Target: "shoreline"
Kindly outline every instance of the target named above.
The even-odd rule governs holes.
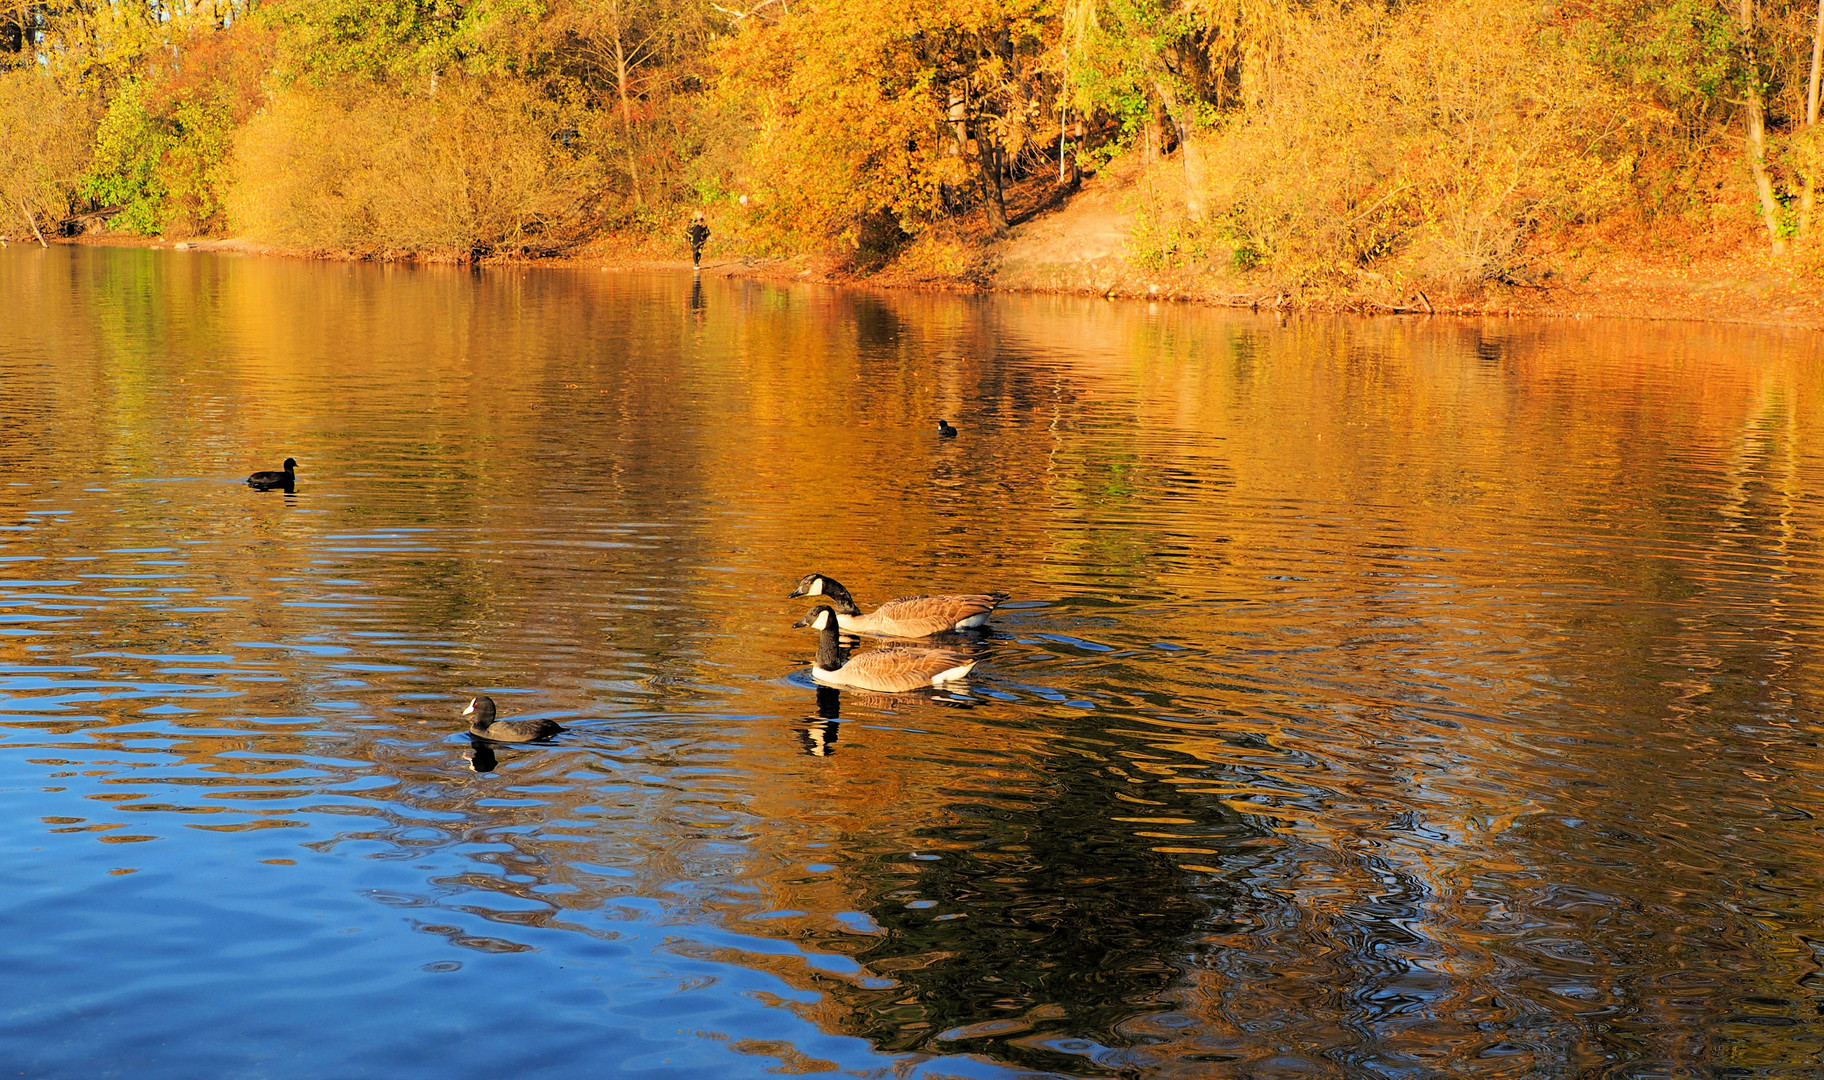
[[[1824,279],[1809,281],[1773,255],[1735,248],[1699,261],[1678,249],[1660,258],[1629,251],[1531,253],[1534,261],[1560,263],[1546,271],[1548,284],[1483,286],[1472,295],[1380,288],[1325,294],[1303,293],[1207,274],[1138,267],[1119,257],[1085,257],[1079,252],[1032,258],[1031,229],[1062,216],[1054,214],[1017,228],[1009,238],[979,247],[975,254],[989,268],[966,275],[921,274],[895,261],[872,273],[849,272],[818,256],[761,257],[735,253],[709,256],[700,271],[707,275],[873,289],[980,294],[1047,294],[1158,301],[1281,313],[1571,319],[1634,319],[1762,326],[1824,333]],[[613,271],[689,271],[688,257],[666,257],[659,242],[608,238],[570,254],[540,258],[498,257],[467,264],[483,268],[536,268]],[[381,261],[331,253],[287,250],[232,237],[175,240],[116,232],[50,239],[52,244],[145,248],[326,261]],[[411,265],[458,265],[460,260],[400,259]]]

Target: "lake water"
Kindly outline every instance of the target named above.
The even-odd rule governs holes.
[[[0,263],[0,1073],[37,1078],[864,1077],[1807,1077],[1824,1064],[1824,555],[1824,348],[1817,334],[1684,324],[1291,318],[1102,300],[874,293],[664,273],[410,269],[147,250],[11,248]],[[1007,591],[969,683],[948,692],[886,696],[817,690],[794,582],[812,570],[839,577],[866,607],[911,591]],[[457,713],[474,693],[570,729],[548,746],[474,748]],[[298,459],[296,492],[253,493],[244,475]]]

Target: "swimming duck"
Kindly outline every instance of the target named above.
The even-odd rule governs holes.
[[[813,627],[820,631],[817,659],[812,669],[812,679],[825,685],[893,693],[942,684],[964,678],[978,661],[961,650],[941,648],[930,649],[896,646],[859,653],[845,658],[840,643],[837,612],[828,605],[818,605],[794,626]]]
[[[261,491],[282,488],[288,491],[295,486],[296,459],[288,458],[284,462],[282,471],[263,470],[252,473],[246,480],[248,486]]]
[[[549,738],[566,730],[554,721],[543,718],[499,721],[495,719],[497,706],[489,696],[479,696],[471,700],[461,715],[474,717],[469,726],[469,735],[498,742],[528,742]]]
[[[937,421],[937,432],[940,437],[955,437],[957,434],[957,429],[949,424],[944,418]]]
[[[873,612],[864,615],[847,589],[839,581],[819,573],[804,576],[788,598],[804,596],[827,596],[836,612],[842,631],[877,636],[914,638],[951,631],[979,628],[987,622],[993,609],[1008,598],[1006,594],[921,595],[904,597],[886,602]]]

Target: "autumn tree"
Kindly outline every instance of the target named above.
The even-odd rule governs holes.
[[[77,194],[78,179],[88,159],[94,125],[92,103],[63,80],[33,67],[0,72],[0,221],[11,220],[23,226],[20,231],[44,243],[43,231],[54,227],[67,213]],[[0,235],[16,231],[3,227]]]
[[[840,237],[853,247],[882,232],[904,235],[945,212],[947,190],[974,188],[992,231],[1004,231],[1008,224],[1002,180],[1011,163],[1035,143],[1038,127],[1049,114],[1044,57],[1057,24],[1044,0],[960,0],[912,7],[879,0],[825,0],[794,5],[789,15],[745,28],[717,54],[721,98],[750,118],[755,134],[751,173],[754,183],[764,190],[773,220],[795,232]]]

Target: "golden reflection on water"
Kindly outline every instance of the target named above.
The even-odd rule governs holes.
[[[653,967],[720,1002],[698,1036],[785,1070],[822,1068],[836,1051],[753,1030],[713,984],[738,968],[808,993],[741,992],[884,1055],[978,1055],[990,1062],[1083,1075],[1565,1075],[1735,1068],[1765,1076],[1818,1056],[1816,795],[1823,355],[1815,336],[1749,328],[1636,323],[1290,319],[1076,299],[862,293],[672,275],[414,270],[124,251],[0,257],[0,293],[30,298],[0,350],[0,612],[25,617],[0,642],[7,747],[32,756],[36,813],[49,833],[134,841],[152,870],[177,865],[186,831],[263,832],[247,859],[447,860],[374,896],[418,932],[494,956],[616,942],[646,921],[672,933]],[[865,605],[918,589],[1011,591],[970,692],[958,699],[819,693],[801,677],[814,648],[785,592],[812,569],[838,575]],[[572,728],[559,745],[464,758],[454,713],[477,690]],[[236,481],[298,458],[298,493],[254,495]],[[342,879],[304,860],[302,894],[336,894]]]

